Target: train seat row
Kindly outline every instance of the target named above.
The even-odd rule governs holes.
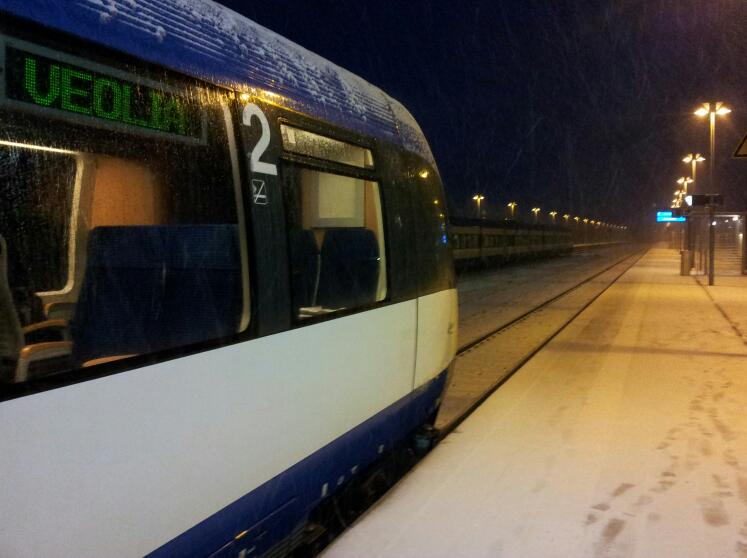
[[[320,311],[363,306],[375,302],[380,270],[380,259],[379,246],[374,232],[364,227],[327,228],[319,251],[314,231],[307,229],[293,230],[289,237],[289,248],[291,264],[291,284],[293,305],[302,317],[312,315],[316,307]]]
[[[25,333],[35,328],[21,328],[17,322],[5,328],[6,347],[0,347],[7,363],[13,363],[15,381],[24,381],[30,374],[29,365],[44,366],[44,361],[65,356],[81,367],[104,358],[111,359],[156,351],[236,334],[243,308],[237,225],[171,225],[166,226],[106,226],[93,228],[89,236],[85,274],[69,327],[65,327],[64,320],[51,320],[44,324],[56,329],[63,327],[56,341],[30,344]],[[0,292],[10,292],[4,280]]]
[[[237,225],[158,225],[154,226],[99,226],[91,231],[88,240],[86,267],[80,293],[67,330],[57,336],[56,352],[38,352],[37,367],[50,357],[68,357],[81,366],[102,360],[149,353],[231,335],[238,331],[243,306]],[[338,309],[359,307],[375,302],[380,268],[379,246],[374,231],[361,227],[327,229],[319,251],[313,230],[295,230],[290,236],[291,284],[294,307],[303,318]],[[24,337],[20,325],[15,323],[6,328],[4,357],[15,364],[24,349],[28,352],[34,348]],[[16,371],[16,381],[27,379],[29,362]],[[49,326],[59,330],[62,320],[49,320]]]

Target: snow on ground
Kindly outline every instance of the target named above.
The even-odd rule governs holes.
[[[624,245],[578,252],[570,256],[524,263],[481,272],[464,274],[458,278],[459,305],[459,347],[464,345],[506,323],[612,264],[634,249],[631,245]]]
[[[491,338],[489,343],[484,342],[458,355],[435,424],[437,429],[447,428],[456,420],[460,418],[478,401],[518,367],[532,354],[554,335],[591,301],[608,287],[622,273],[639,258],[640,254],[636,252],[618,262],[590,280],[518,321]],[[531,296],[546,296],[547,285],[540,281],[534,289],[525,289],[527,298]]]
[[[325,558],[417,557],[522,558],[582,557],[747,557],[747,357],[747,346],[707,293],[691,277],[679,277],[676,252],[654,249],[515,375],[325,553]],[[746,280],[737,289],[730,298],[746,302]]]

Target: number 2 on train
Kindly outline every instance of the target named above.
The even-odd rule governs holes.
[[[260,159],[270,144],[270,127],[266,116],[256,104],[250,103],[245,106],[243,110],[242,121],[245,126],[251,127],[251,121],[253,116],[258,119],[261,127],[261,134],[259,140],[256,145],[250,152],[250,168],[251,172],[256,173],[277,176],[277,167],[275,164],[263,162]]]

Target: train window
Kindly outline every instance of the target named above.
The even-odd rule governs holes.
[[[453,265],[447,230],[447,224],[441,183],[435,170],[430,168],[422,161],[413,157],[414,172],[410,173],[409,181],[413,195],[414,214],[417,225],[417,256],[419,280],[419,295],[423,295],[454,287]],[[470,243],[479,248],[479,237],[474,236],[474,240],[470,239]]]
[[[249,326],[248,264],[232,139],[230,111],[201,89],[180,91],[164,85],[170,96],[157,109],[178,120],[196,115],[196,124],[157,129],[144,123],[167,117],[147,113],[155,107],[132,100],[127,109],[111,105],[125,98],[112,94],[96,100],[96,82],[110,92],[128,87],[121,77],[107,77],[101,66],[85,80],[85,66],[70,64],[76,104],[90,101],[104,116],[128,110],[131,123],[100,121],[86,112],[79,118],[48,103],[44,109],[27,110],[21,102],[0,111],[4,123],[0,136],[0,383],[18,383],[136,355],[148,354],[232,336]],[[58,94],[53,79],[69,65],[28,55],[25,64],[12,66],[9,71],[36,72],[35,96],[49,100]],[[145,92],[153,99],[160,84],[143,80]],[[181,112],[182,101],[196,103]]]
[[[283,172],[289,243],[292,306],[296,318],[302,320],[347,309],[366,306],[385,299],[387,294],[386,259],[380,190],[377,182],[293,165],[286,165]]]
[[[372,150],[317,134],[281,123],[281,133],[284,149],[290,152],[362,168],[369,169],[373,168]]]

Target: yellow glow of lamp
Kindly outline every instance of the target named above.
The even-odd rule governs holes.
[[[705,158],[700,155],[699,153],[694,154],[690,153],[686,157],[682,159],[683,162],[688,164],[694,161],[699,163],[705,161]]]
[[[481,203],[485,198],[486,197],[480,194],[476,194],[471,198],[476,202],[477,208],[478,218],[482,217],[481,216]]]
[[[709,103],[705,103],[704,106],[699,107],[694,113],[697,116],[702,117],[706,116],[709,112]]]

